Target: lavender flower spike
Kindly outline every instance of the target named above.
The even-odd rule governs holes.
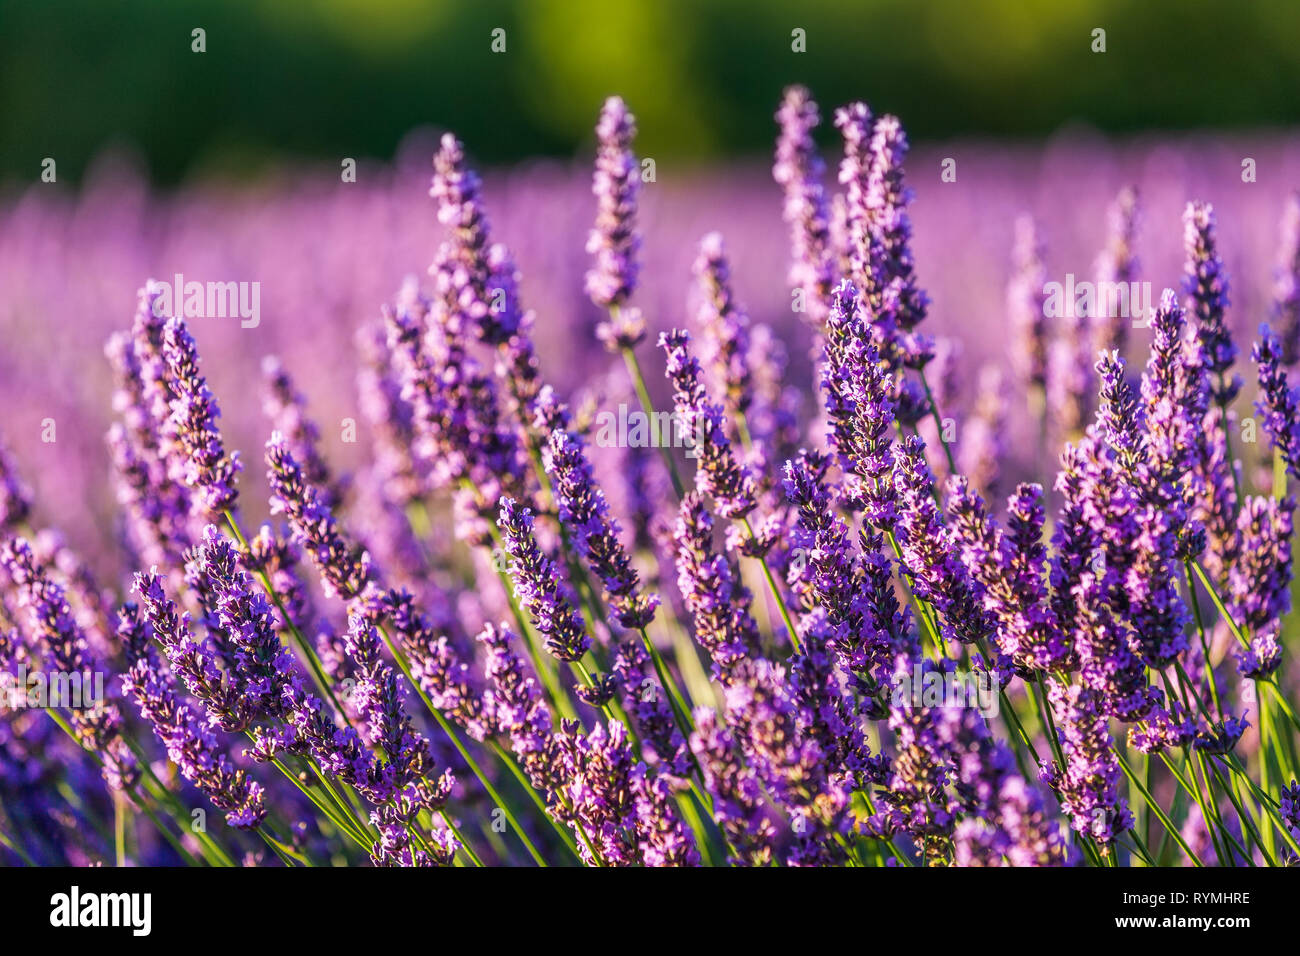
[[[149,721],[182,775],[200,789],[216,807],[226,812],[229,825],[241,829],[256,829],[266,816],[263,789],[242,770],[236,770],[211,730],[206,716],[196,712],[178,697],[175,678],[145,654],[150,627],[133,602],[127,602],[118,616],[118,634],[127,650],[132,665],[123,678],[123,689],[134,697],[142,716]]]
[[[1241,383],[1237,376],[1227,376],[1237,353],[1226,323],[1225,312],[1229,302],[1229,283],[1223,262],[1217,251],[1216,228],[1213,208],[1209,203],[1191,202],[1184,211],[1184,246],[1186,254],[1184,288],[1189,300],[1188,310],[1195,316],[1197,337],[1207,370],[1219,378],[1214,387],[1214,398],[1221,405],[1228,405],[1239,391]]]
[[[511,570],[516,595],[532,616],[537,630],[545,637],[547,649],[560,661],[574,662],[580,660],[592,643],[575,608],[573,595],[561,578],[555,564],[539,547],[534,532],[534,518],[530,509],[520,507],[512,498],[502,498],[498,522],[505,551],[512,558]]]
[[[547,469],[554,477],[554,486],[560,519],[569,531],[575,548],[601,580],[620,624],[631,629],[645,627],[653,618],[658,596],[644,594],[641,590],[638,576],[619,538],[620,529],[617,521],[611,517],[603,491],[596,484],[590,463],[578,437],[565,430],[551,432],[546,457]]]
[[[217,424],[221,412],[200,370],[197,348],[182,319],[172,317],[165,326],[162,350],[167,363],[170,386],[176,397],[171,403],[171,418],[178,442],[185,455],[185,482],[199,493],[192,505],[207,517],[218,517],[233,506],[236,500],[235,477],[240,468],[237,451],[227,456]]]
[[[21,606],[29,610],[31,634],[43,655],[42,668],[69,676],[76,675],[88,683],[96,673],[103,674],[102,665],[96,661],[84,631],[75,618],[63,586],[51,580],[45,568],[38,563],[28,542],[21,538],[12,538],[0,544],[0,567],[17,589]],[[97,755],[103,764],[103,776],[111,789],[122,790],[132,787],[140,773],[138,764],[122,736],[122,719],[115,703],[101,699],[95,707],[73,707],[68,712],[79,743]]]
[[[756,507],[754,480],[738,459],[723,426],[723,409],[709,400],[703,384],[699,362],[689,351],[690,334],[680,329],[660,335],[659,343],[667,355],[667,375],[674,387],[674,400],[677,414],[695,440],[694,451],[698,456],[695,487],[713,497],[719,513],[727,518],[742,518]]]
[[[1260,327],[1261,340],[1253,347],[1252,358],[1259,366],[1258,373],[1260,396],[1256,402],[1256,409],[1263,419],[1263,426],[1275,450],[1280,454],[1292,476],[1300,481],[1300,387],[1290,387],[1284,363],[1281,344],[1267,324]]]
[[[772,177],[784,190],[783,216],[790,228],[793,258],[788,281],[803,297],[803,315],[814,328],[820,328],[826,319],[834,277],[833,247],[830,232],[830,216],[823,180],[825,168],[811,134],[820,122],[818,109],[807,89],[800,85],[787,88],[776,118],[780,126]]]
[[[1270,320],[1277,329],[1282,348],[1282,363],[1288,367],[1300,362],[1300,190],[1288,195],[1282,225],[1282,238]]]
[[[641,242],[635,224],[639,186],[639,168],[631,146],[636,133],[635,120],[620,97],[614,96],[605,101],[596,130],[598,143],[593,189],[598,208],[595,225],[587,244],[587,251],[596,257],[595,267],[586,276],[586,291],[594,303],[604,309],[627,303],[636,286],[638,269],[637,257]]]

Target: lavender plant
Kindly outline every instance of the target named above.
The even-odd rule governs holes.
[[[1225,261],[1211,206],[1191,201],[1183,219],[1184,272],[1138,326],[1117,312],[1048,322],[1043,244],[1034,221],[1019,218],[1006,305],[1020,394],[998,364],[985,364],[972,403],[958,386],[961,351],[920,331],[953,306],[918,283],[924,229],[914,225],[903,124],[856,102],[833,113],[844,147],[836,194],[813,136],[822,115],[808,90],[792,86],[781,102],[770,205],[789,227],[784,272],[794,323],[750,308],[749,235],[691,237],[699,333],[684,330],[645,287],[657,277],[631,111],[612,96],[596,125],[595,219],[573,296],[600,310],[575,348],[553,302],[526,308],[534,289],[486,216],[489,189],[450,133],[434,155],[429,279],[384,278],[397,292],[353,332],[359,370],[341,442],[313,399],[315,365],[307,342],[283,342],[264,362],[265,501],[223,427],[220,361],[200,360],[201,321],[146,282],[133,321],[110,337],[115,552],[86,561],[44,520],[59,513],[59,486],[0,447],[0,666],[28,677],[0,700],[0,858],[6,862],[222,865],[953,866],[1292,865],[1300,861],[1293,573],[1294,481],[1300,480],[1295,199],[1287,209],[1275,288],[1253,349],[1254,385],[1242,381]],[[1098,280],[1136,281],[1137,191],[1126,189],[1114,204]],[[1022,455],[1012,425],[1037,426],[1037,447]],[[200,831],[188,825],[197,807],[219,810],[220,821]],[[100,700],[71,696],[99,676],[110,678]],[[600,396],[622,406],[611,427]],[[661,351],[639,348],[653,328]]]

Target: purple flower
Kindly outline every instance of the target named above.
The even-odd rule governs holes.
[[[969,574],[961,563],[934,499],[934,481],[924,456],[924,444],[918,436],[911,436],[901,446],[894,468],[894,484],[899,507],[895,531],[902,554],[901,562],[911,578],[913,591],[918,599],[930,602],[941,616],[944,633],[963,643],[974,643],[992,635],[993,630],[984,610],[977,601]]]
[[[595,267],[586,274],[586,291],[594,303],[604,309],[624,305],[636,289],[638,268],[637,258],[641,241],[636,229],[637,196],[640,183],[638,163],[631,147],[636,133],[635,120],[621,98],[614,96],[605,101],[596,130],[598,145],[592,193],[598,198],[596,222],[587,244],[587,251],[595,256]]]
[[[147,655],[150,625],[140,618],[137,605],[127,601],[118,617],[117,633],[127,649],[130,667],[122,679],[124,691],[132,695],[143,718],[149,721],[182,775],[200,789],[216,807],[224,811],[231,826],[243,829],[258,828],[266,814],[263,789],[242,770],[237,770],[209,727],[207,718],[179,699],[174,677]]]
[[[1065,766],[1055,768],[1050,775],[1050,783],[1060,796],[1063,808],[1070,816],[1074,829],[1089,836],[1104,846],[1114,843],[1118,836],[1132,827],[1133,818],[1119,789],[1120,770],[1105,716],[1099,707],[1095,693],[1084,687],[1052,683],[1049,690],[1051,705],[1055,713]]]
[[[911,222],[907,209],[912,199],[912,191],[904,185],[903,164],[908,148],[907,138],[897,117],[884,114],[874,125],[870,146],[871,164],[865,200],[870,221],[874,270],[882,282],[895,288],[897,299],[896,320],[903,333],[911,332],[926,315],[929,299],[916,283],[914,262],[911,251]]]
[[[293,455],[301,464],[305,480],[320,490],[322,501],[326,507],[335,508],[342,503],[345,487],[343,483],[336,483],[327,464],[319,452],[320,432],[314,421],[309,418],[306,411],[306,399],[295,387],[293,380],[277,357],[265,356],[262,363],[265,386],[262,409],[272,423],[274,430],[282,435]]]
[[[696,641],[712,656],[714,676],[725,684],[732,667],[758,649],[759,638],[756,625],[747,609],[752,597],[725,555],[718,553],[713,546],[713,521],[700,494],[693,492],[683,498],[673,534],[678,586],[694,624]]]
[[[1270,323],[1278,330],[1283,365],[1294,366],[1300,359],[1300,192],[1293,192],[1288,196],[1282,222],[1281,237],[1270,318]]]
[[[1195,317],[1197,338],[1207,371],[1219,378],[1214,387],[1214,398],[1220,405],[1227,406],[1240,390],[1240,380],[1227,374],[1235,360],[1237,352],[1226,323],[1225,312],[1229,302],[1229,285],[1227,275],[1217,249],[1215,218],[1211,204],[1191,201],[1183,212],[1185,261],[1184,290],[1188,297],[1188,308]]]
[[[1238,668],[1241,675],[1245,678],[1254,680],[1267,679],[1275,673],[1280,665],[1283,651],[1278,639],[1278,628],[1274,624],[1253,637],[1248,648],[1242,648],[1237,653]]]
[[[728,861],[734,865],[767,866],[773,863],[776,838],[775,827],[766,809],[762,784],[753,770],[746,765],[733,733],[711,708],[701,707],[694,712],[695,731],[691,738],[691,748],[701,769],[705,788],[712,798],[715,817],[728,843],[736,852]]]
[[[497,732],[504,734],[533,786],[543,793],[557,789],[557,755],[550,714],[536,679],[527,675],[522,662],[511,646],[513,635],[505,625],[496,626],[487,624],[477,638],[486,648],[485,675],[491,686],[486,693],[487,705]]]
[[[821,380],[831,430],[829,441],[847,478],[846,490],[850,503],[865,510],[868,519],[878,525],[891,526],[895,514],[892,484],[893,454],[890,436],[895,411],[892,377],[883,369],[876,346],[871,345],[860,315],[856,290],[846,281],[837,286],[827,324],[825,359]]]
[[[1294,388],[1289,385],[1281,343],[1266,324],[1260,327],[1261,341],[1253,345],[1252,358],[1258,365],[1260,395],[1255,404],[1273,448],[1280,454],[1291,474],[1300,480],[1300,388]]]
[[[1044,250],[1034,220],[1025,214],[1017,219],[1015,225],[1015,239],[1012,254],[1013,276],[1007,287],[1007,306],[1012,325],[1016,332],[1016,361],[1022,377],[1032,387],[1043,391],[1047,388],[1048,358],[1045,282],[1046,271],[1043,261]]]
[[[30,513],[31,503],[30,492],[22,482],[14,462],[7,448],[0,444],[0,530],[12,532],[18,529],[27,519]]]
[[[1295,500],[1291,496],[1281,500],[1251,496],[1244,499],[1238,522],[1242,545],[1239,557],[1229,570],[1227,598],[1232,615],[1239,626],[1250,631],[1262,631],[1273,626],[1291,610],[1290,587],[1292,579],[1292,541]]]
[[[502,498],[498,522],[504,549],[512,560],[510,568],[516,596],[532,616],[537,631],[544,636],[548,650],[559,660],[571,662],[580,660],[590,646],[591,640],[575,607],[575,598],[552,561],[539,547],[534,531],[534,519],[531,510],[520,506],[512,498]]]
[[[1124,187],[1108,210],[1108,232],[1106,245],[1097,262],[1096,273],[1099,288],[1105,287],[1102,283],[1126,285],[1135,281],[1138,274],[1138,263],[1134,248],[1140,209],[1138,192],[1135,187]],[[1120,300],[1115,300],[1105,314],[1098,315],[1094,330],[1094,349],[1103,352],[1124,352],[1128,337],[1130,317],[1121,315]]]
[[[791,231],[792,263],[788,279],[790,285],[803,292],[804,317],[817,330],[824,324],[834,278],[834,267],[828,206],[823,180],[825,169],[812,135],[820,120],[817,106],[807,89],[801,86],[788,87],[775,117],[781,129],[777,140],[773,177],[784,193],[783,216]]]
[[[630,629],[644,628],[653,618],[659,598],[642,592],[637,574],[619,538],[620,526],[609,514],[609,508],[603,492],[596,484],[589,461],[579,438],[565,430],[551,431],[545,462],[551,475],[561,522],[568,531],[574,548],[600,579],[620,625]]]
[[[491,304],[495,290],[491,289],[488,256],[490,228],[482,207],[480,178],[467,166],[463,145],[449,132],[444,134],[433,160],[434,174],[429,194],[438,203],[438,220],[448,229],[449,239],[439,254],[439,260],[429,271],[439,279],[439,291],[447,305],[448,316],[458,334],[471,329],[482,340],[494,345],[505,342],[515,330],[516,313],[510,309],[494,310]]]
[[[736,300],[731,285],[730,270],[721,234],[714,232],[704,237],[693,268],[703,297],[697,319],[704,330],[708,349],[707,361],[724,387],[728,407],[735,415],[746,415],[753,402],[752,372],[749,361],[749,319],[744,309]]]
[[[681,329],[660,335],[659,344],[667,355],[666,373],[674,388],[674,402],[678,417],[694,440],[692,450],[698,457],[695,482],[697,489],[713,498],[719,514],[728,518],[743,518],[756,507],[754,482],[748,471],[739,461],[723,426],[723,408],[708,399],[698,361],[689,351],[690,334]]]
[[[86,633],[76,620],[64,587],[52,580],[47,570],[37,560],[28,542],[22,538],[9,538],[0,543],[0,565],[17,593],[18,605],[28,611],[30,650],[40,655],[39,667],[52,673],[79,679],[83,686],[105,673],[88,642]],[[51,699],[50,706],[66,709],[78,742],[97,756],[103,765],[102,772],[105,781],[112,790],[128,790],[135,785],[140,773],[138,763],[123,738],[123,722],[116,703],[109,700],[97,700],[92,706],[78,707]]]
[[[295,539],[311,558],[321,575],[327,594],[351,598],[359,595],[372,580],[372,571],[368,555],[359,547],[348,542],[342,533],[320,489],[308,480],[284,437],[276,431],[266,445],[267,478],[272,491],[271,514],[283,513],[288,517]]]
[[[175,397],[171,402],[172,422],[179,446],[184,455],[184,480],[199,494],[193,505],[208,517],[216,517],[233,507],[236,499],[235,477],[240,469],[238,453],[226,454],[217,424],[220,410],[199,369],[197,348],[182,319],[172,318],[166,322],[162,351],[168,366],[168,380]]]
[[[834,124],[840,131],[844,142],[844,157],[839,167],[838,180],[844,188],[844,209],[850,280],[867,301],[878,305],[885,282],[876,270],[878,258],[873,247],[874,237],[868,198],[873,157],[870,151],[873,115],[864,102],[854,102],[835,111]]]

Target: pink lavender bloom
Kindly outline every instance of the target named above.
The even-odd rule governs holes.
[[[571,662],[580,660],[590,646],[591,640],[575,607],[575,596],[561,577],[554,563],[539,546],[534,531],[534,518],[531,510],[520,506],[513,498],[502,498],[498,522],[504,549],[511,559],[510,570],[516,595],[525,609],[530,613],[537,631],[544,636],[548,650],[559,660]]]
[[[756,507],[754,482],[747,469],[739,462],[723,424],[723,407],[710,401],[704,386],[699,361],[689,352],[690,334],[677,329],[660,335],[659,344],[667,356],[666,374],[674,388],[674,403],[678,416],[694,439],[693,451],[698,455],[695,483],[699,491],[712,497],[720,515],[729,518],[743,518]]]
[[[828,309],[835,271],[827,199],[823,182],[825,167],[811,134],[821,122],[817,106],[806,87],[788,87],[775,117],[781,129],[777,141],[773,177],[784,193],[783,216],[791,231],[792,262],[788,282],[803,293],[803,315],[816,330],[821,328]]]
[[[233,507],[236,499],[235,477],[240,469],[238,453],[226,454],[217,424],[220,410],[199,369],[199,359],[196,346],[182,319],[172,318],[166,322],[162,351],[168,366],[168,382],[176,397],[171,403],[173,425],[178,443],[185,457],[185,482],[199,494],[194,504],[208,517],[218,516]]]
[[[586,291],[596,305],[605,308],[624,305],[636,289],[641,240],[636,230],[637,195],[640,183],[639,167],[631,146],[636,133],[635,119],[620,97],[610,97],[605,101],[597,128],[598,148],[592,190],[597,199],[596,223],[587,244],[587,251],[595,256],[595,267],[586,274]]]

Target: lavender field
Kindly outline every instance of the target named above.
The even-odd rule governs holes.
[[[253,186],[210,181],[156,194],[121,156],[106,155],[80,190],[39,183],[0,197],[0,726],[0,859],[12,866],[1288,866],[1300,861],[1300,785],[1291,550],[1300,444],[1300,197],[1300,140],[1260,136],[1106,140],[1080,130],[1035,146],[954,142],[909,152],[906,121],[857,104],[821,109],[797,86],[775,109],[773,162],[686,168],[637,154],[635,106],[611,96],[596,119],[590,166],[537,163],[477,172],[471,142],[413,134],[392,166],[289,167]]]

